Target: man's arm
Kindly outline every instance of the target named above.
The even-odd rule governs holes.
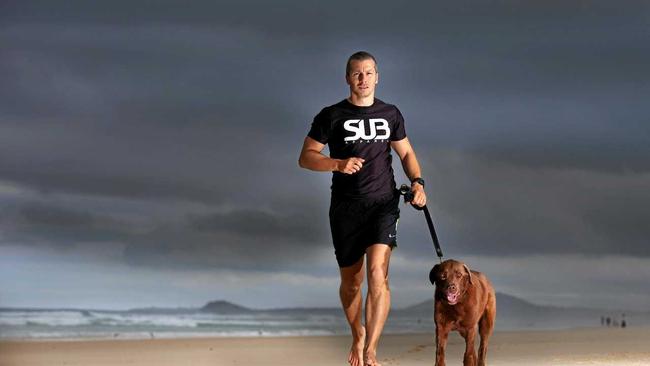
[[[325,146],[325,145],[314,139],[307,136],[304,141],[298,162],[300,167],[316,171],[336,171],[348,174],[353,174],[359,171],[363,165],[364,159],[355,157],[347,159],[335,159],[328,157],[321,153]]]
[[[398,141],[392,141],[391,146],[395,151],[399,157],[405,173],[411,182],[414,178],[421,178],[421,170],[414,151],[407,137],[403,139]],[[423,186],[416,182],[412,184],[411,188],[414,193],[413,203],[418,206],[424,206],[426,203],[426,195]]]

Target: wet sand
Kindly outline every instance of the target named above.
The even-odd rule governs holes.
[[[325,337],[239,338],[203,338],[136,340],[95,340],[73,341],[50,340],[0,341],[0,366],[18,365],[41,366],[64,365],[68,366],[139,365],[163,366],[168,365],[282,365],[286,366],[311,365],[333,366],[346,365],[347,352],[351,338],[344,336]],[[612,365],[650,365],[650,327],[634,327],[626,329],[596,328],[553,331],[496,331],[492,338],[488,356],[488,365]],[[409,334],[405,335],[383,335],[378,356],[383,365],[433,365],[435,348],[432,334]],[[464,348],[463,339],[454,332],[450,337],[447,352],[447,365],[461,365]]]

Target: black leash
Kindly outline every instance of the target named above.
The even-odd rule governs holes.
[[[436,232],[434,226],[432,218],[426,205],[421,207],[411,204],[417,210],[423,210],[435,249],[436,253],[439,259],[442,264],[442,259],[443,255]],[[400,188],[400,194],[404,196],[404,202],[411,203],[414,197],[414,193],[411,191],[410,187],[404,184]]]

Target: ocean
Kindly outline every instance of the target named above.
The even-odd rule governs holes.
[[[0,339],[137,339],[199,337],[251,337],[308,336],[349,334],[349,328],[341,310],[324,309],[311,312],[297,310],[293,315],[290,311],[272,312],[257,312],[242,314],[218,314],[198,311],[179,313],[112,311],[74,309],[0,309]],[[406,333],[433,332],[433,323],[422,319],[400,316],[389,319],[385,327],[385,333]]]
[[[204,308],[143,308],[119,311],[90,309],[42,309],[0,308],[0,339],[132,339],[202,337],[261,337],[343,335],[349,334],[349,328],[341,308],[291,308],[258,310],[246,308],[222,301],[208,303]],[[650,325],[650,312],[640,312],[547,306],[533,304],[509,295],[497,293],[497,315],[496,330],[521,330],[564,329],[582,327],[600,326],[603,317],[609,317],[614,321],[625,319],[628,326]],[[433,322],[433,298],[418,304],[404,308],[392,308],[384,329],[384,334],[428,333],[433,335],[435,330]]]

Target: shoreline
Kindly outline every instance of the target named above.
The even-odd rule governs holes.
[[[261,339],[282,339],[322,337],[346,337],[350,334],[305,334],[285,335],[263,334],[255,336],[251,335],[202,335],[198,333],[195,335],[188,332],[186,336],[168,336],[163,333],[151,332],[154,337],[137,336],[129,337],[129,333],[123,333],[115,332],[119,335],[116,337],[64,337],[50,337],[0,338],[0,343],[7,342],[74,342],[97,341],[132,341],[155,340],[183,340],[187,339],[194,340],[223,339],[246,339],[250,340]],[[650,325],[639,325],[637,326],[628,326],[627,328],[599,326],[585,327],[552,328],[524,329],[509,329],[495,330],[493,334],[524,333],[538,334],[537,333],[580,331],[613,330],[621,329],[623,331],[630,329],[647,329],[650,333]],[[411,336],[426,335],[435,336],[434,331],[384,332],[381,336],[400,336],[407,335]]]
[[[277,335],[273,334],[249,335],[220,335],[193,333],[197,336],[192,335],[182,336],[166,336],[164,332],[148,332],[153,333],[154,337],[126,337],[131,333],[125,332],[124,333],[114,332],[125,337],[121,338],[99,337],[74,337],[68,338],[60,337],[6,338],[0,337],[0,342],[29,342],[33,341],[38,342],[42,341],[49,342],[53,342],[60,341],[64,342],[103,341],[124,341],[170,339],[248,339],[291,338],[326,337],[344,337],[350,335],[345,333],[341,334],[295,334]],[[628,326],[625,328],[610,326],[590,326],[559,328],[501,329],[496,329],[494,333],[504,334],[509,333],[533,333],[556,332],[581,331],[611,330],[646,329],[650,332],[650,325],[645,325]],[[385,332],[381,336],[388,336],[411,335],[434,334],[434,328],[430,331]]]
[[[137,339],[49,340],[0,340],[0,366],[28,365],[41,366],[57,364],[95,366],[122,364],[137,365],[178,365],[182,364],[201,365],[280,365],[295,366],[308,364],[325,366],[346,364],[351,337],[346,335],[331,336],[227,337]],[[582,328],[555,330],[496,331],[491,338],[488,353],[488,361],[490,365],[636,365],[650,365],[650,326],[624,328]],[[409,334],[387,334],[382,336],[378,356],[383,365],[430,365],[434,359],[435,347],[433,333],[413,333]],[[449,337],[446,360],[450,364],[462,364],[464,341],[455,331]]]

